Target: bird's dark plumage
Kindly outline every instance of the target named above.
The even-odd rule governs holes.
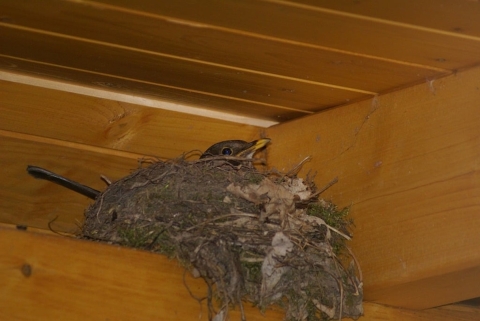
[[[27,172],[32,176],[38,179],[42,179],[50,181],[79,193],[88,197],[92,199],[96,199],[96,198],[100,193],[100,191],[94,189],[64,177],[42,168],[34,166],[28,165],[27,168]]]
[[[200,158],[205,158],[215,156],[233,156],[240,157],[251,158],[255,152],[263,147],[271,140],[267,138],[262,139],[256,140],[251,142],[247,142],[242,140],[233,140],[223,141],[215,144],[210,147],[202,154]]]
[[[238,140],[223,141],[215,144],[210,147],[202,154],[200,158],[205,158],[217,156],[234,156],[238,157],[251,158],[255,152],[266,145],[271,139],[265,138],[249,142]],[[29,165],[27,167],[27,172],[35,178],[42,179],[50,181],[93,199],[96,199],[101,192],[89,187],[64,177],[42,168]]]

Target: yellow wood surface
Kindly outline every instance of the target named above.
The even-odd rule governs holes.
[[[120,320],[207,320],[205,303],[201,308],[185,287],[185,282],[196,297],[204,297],[206,289],[204,282],[199,279],[193,279],[187,271],[183,280],[184,270],[177,262],[156,254],[87,241],[17,230],[3,226],[0,230],[0,250],[3,254],[0,258],[0,319],[7,320]],[[365,303],[365,316],[359,320],[366,321],[425,321],[429,320],[448,321],[476,320],[480,315],[479,309],[464,307],[446,307],[421,311],[414,311],[387,307],[376,304]],[[283,312],[269,310],[263,315],[255,308],[245,303],[247,320],[283,320]],[[231,320],[240,320],[238,308],[231,312]],[[28,277],[22,270],[26,264],[30,267],[31,273]]]
[[[72,233],[77,233],[83,221],[83,212],[93,202],[86,197],[47,181],[33,179],[26,171],[27,165],[40,166],[99,190],[104,190],[107,185],[100,179],[100,175],[104,175],[113,181],[125,176],[138,167],[136,157],[127,157],[133,155],[117,153],[109,154],[105,148],[101,154],[101,149],[94,150],[84,149],[77,145],[69,146],[52,140],[38,139],[24,135],[15,137],[3,136],[0,130],[0,160],[2,176],[0,183],[0,222],[18,224],[47,229],[50,221],[52,229]]]
[[[480,309],[474,307],[451,305],[429,309],[421,311],[411,310],[389,307],[373,303],[365,302],[364,306],[365,312],[365,316],[359,319],[361,321],[386,321],[384,320],[393,321],[430,321],[434,320],[439,321],[457,320],[468,321],[476,320],[480,319]]]
[[[221,65],[242,68],[251,71],[262,71],[278,77],[284,76],[296,79],[346,87],[351,89],[376,92],[399,86],[414,79],[421,80],[439,73],[436,68],[414,66],[400,61],[396,62],[329,50],[325,48],[278,41],[264,37],[224,29],[213,25],[203,26],[177,21],[172,21],[173,17],[169,17],[167,12],[159,12],[155,15],[149,12],[117,10],[121,8],[95,7],[67,1],[55,2],[55,6],[47,5],[52,0],[40,2],[24,0],[4,1],[2,6],[4,14],[16,18],[12,22],[16,25],[88,39],[93,39],[106,44],[119,44],[131,49],[136,48],[174,56],[195,59],[201,64],[214,63]],[[365,81],[365,73],[369,73],[369,81]],[[123,33],[119,38],[118,30]]]
[[[417,1],[407,1],[383,4],[379,6],[399,14],[394,17],[393,21],[376,19],[372,4],[359,4],[361,15],[350,15],[341,11],[335,12],[328,10],[329,6],[336,7],[346,6],[344,0],[342,4],[324,5],[310,0],[310,6],[303,6],[297,1],[267,0],[225,1],[220,0],[210,1],[208,5],[194,0],[175,1],[175,3],[151,0],[136,2],[125,0],[99,0],[83,3],[95,3],[99,2],[121,7],[173,17],[199,23],[204,23],[261,35],[320,46],[353,53],[441,68],[459,68],[458,62],[470,61],[469,66],[479,60],[471,53],[477,53],[480,48],[479,35],[479,23],[475,13],[478,9],[474,3],[469,5],[455,5],[455,1],[443,1],[449,3],[449,10],[432,10],[423,4],[417,9]],[[420,15],[426,20],[433,20],[435,26],[442,28],[452,18],[454,22],[463,22],[464,29],[472,29],[477,32],[471,37],[464,37],[465,31],[455,29],[458,25],[448,25],[447,30],[423,29],[421,20],[417,24],[402,24],[402,21],[416,21],[410,17]],[[401,10],[395,10],[399,6],[407,7]],[[436,5],[429,1],[431,9]],[[442,6],[441,0],[437,5]],[[350,9],[352,13],[357,9]]]
[[[0,274],[0,319],[6,320],[208,320],[205,302],[202,306],[188,293],[185,283],[196,297],[203,298],[206,294],[206,287],[202,279],[194,279],[187,273],[183,281],[184,270],[177,262],[154,254],[68,238],[63,238],[20,231],[0,229],[0,247],[2,252]],[[280,312],[268,311],[264,317],[257,309],[246,304],[248,320],[282,320]],[[26,263],[32,268],[29,278],[23,274],[21,269]],[[232,320],[240,320],[238,309],[231,312]]]
[[[296,0],[295,2],[333,10],[346,14],[362,15],[371,19],[382,19],[384,23],[403,23],[408,25],[421,27],[446,32],[455,32],[459,37],[466,36],[480,37],[480,21],[477,19],[480,14],[480,8],[475,1],[437,0],[425,0],[413,2],[407,2],[404,0],[391,0],[387,1],[379,0],[373,0],[358,2],[350,1],[308,0]],[[428,13],[428,19],[425,18]]]
[[[85,88],[85,95],[94,96],[91,92],[97,90],[102,92],[107,91],[113,94],[120,93],[142,100],[143,99],[178,104],[183,108],[190,107],[194,110],[187,113],[190,114],[228,120],[239,118],[237,123],[252,124],[252,119],[256,121],[254,125],[265,120],[271,123],[311,114],[311,112],[298,110],[241,99],[234,99],[213,93],[206,95],[192,91],[186,91],[180,88],[164,87],[158,84],[131,80],[115,76],[89,71],[67,68],[63,66],[48,64],[6,56],[0,56],[0,75],[5,75],[2,80],[11,81],[11,77],[34,77],[79,86]],[[212,116],[212,111],[227,114],[225,118]],[[260,125],[264,128],[269,125]],[[51,76],[46,79],[45,75]],[[22,81],[13,81],[20,83]],[[37,85],[41,86],[41,82]]]
[[[440,77],[479,63],[480,51],[479,23],[475,18],[478,11],[473,3],[455,5],[451,0],[441,0],[436,6],[432,1],[380,2],[353,3],[349,1],[327,2],[270,0],[220,1],[199,2],[190,0],[168,1],[144,0],[135,1],[111,0],[88,1],[50,0],[5,0],[0,3],[0,37],[9,46],[0,46],[0,69],[39,75],[98,88],[108,88],[138,96],[154,97],[165,101],[269,121],[284,122],[332,107],[370,98],[375,94],[388,92]]]
[[[207,92],[192,88],[185,88],[142,79],[137,79],[85,69],[80,69],[66,65],[52,64],[47,62],[8,56],[0,54],[0,68],[4,71],[44,77],[47,76],[51,79],[80,84],[101,90],[105,89],[128,94],[141,98],[145,97],[178,104],[203,108],[205,112],[199,111],[198,114],[208,114],[208,111],[217,111],[227,113],[239,118],[241,123],[249,124],[252,118],[277,122],[303,116],[312,112],[274,103],[256,101],[244,96],[248,91],[243,92],[235,97],[228,96],[223,93],[218,93],[214,91]],[[279,92],[294,92],[294,89],[281,87]],[[189,71],[185,76],[187,82],[192,80],[192,76]],[[248,121],[242,121],[240,117],[245,117]],[[152,72],[139,71],[142,73],[152,74]],[[347,100],[343,95],[340,102]],[[258,84],[259,87],[265,87],[265,84]],[[240,87],[235,86],[234,90],[238,91]],[[264,93],[265,98],[272,94]],[[118,67],[118,64],[115,68],[121,69],[126,66]],[[218,83],[216,88],[223,88]],[[323,107],[330,106],[323,103]],[[123,59],[130,60],[129,56]],[[194,84],[199,84],[197,79]],[[204,86],[209,86],[207,81]],[[133,69],[138,70],[137,65]],[[155,68],[159,67],[155,63]]]
[[[257,137],[259,131],[258,127],[245,125],[169,111],[109,100],[5,81],[0,81],[0,114],[0,129],[8,131],[56,139],[63,141],[88,145],[165,158],[174,158],[185,152],[197,149],[204,150],[214,143],[219,141],[238,137],[247,140]]]
[[[138,52],[115,46],[93,44],[88,42],[48,35],[40,33],[0,26],[0,37],[11,45],[0,48],[0,54],[84,70],[91,70],[102,74],[111,75],[126,79],[137,79],[146,82],[174,88],[180,88],[186,91],[190,90],[202,93],[214,93],[224,96],[270,104],[277,106],[302,110],[314,110],[322,106],[330,106],[346,102],[338,97],[352,97],[349,99],[357,99],[365,96],[366,93],[352,92],[342,89],[326,87],[312,83],[300,83],[295,80],[278,78],[246,71],[242,72],[217,66],[212,66],[152,53]],[[49,53],[49,48],[55,48],[55,56]],[[22,43],[17,39],[26,39]]]
[[[480,68],[475,68],[461,73],[361,102],[269,128],[266,133],[272,140],[268,157],[269,165],[288,170],[308,155],[313,159],[304,165],[300,175],[304,175],[310,170],[317,172],[316,182],[321,187],[337,176],[340,181],[323,195],[341,206],[350,206],[355,225],[353,247],[362,267],[365,285],[365,299],[391,305],[418,309],[432,307],[480,296],[480,178],[479,174],[480,144]]]

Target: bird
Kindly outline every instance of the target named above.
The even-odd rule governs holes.
[[[256,151],[260,150],[270,142],[270,138],[263,138],[250,142],[239,140],[230,140],[222,141],[211,146],[200,156],[200,159],[206,159],[218,156],[230,156],[251,159]],[[45,169],[37,166],[29,165],[27,167],[27,172],[35,178],[40,179],[47,180],[67,188],[94,200],[102,193],[97,190],[72,180]],[[233,161],[228,161],[234,164],[238,164]]]
[[[270,142],[270,139],[266,138],[261,139],[252,141],[253,142],[248,142],[241,140],[229,140],[220,142],[213,145],[208,148],[200,157],[201,159],[218,156],[229,156],[240,157],[250,159],[252,158],[255,152],[262,148]]]

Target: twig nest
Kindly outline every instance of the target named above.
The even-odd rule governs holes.
[[[211,320],[227,319],[229,307],[239,305],[242,311],[244,302],[249,301],[263,309],[272,304],[280,305],[286,309],[286,320],[320,320],[347,317],[357,319],[362,313],[362,288],[354,258],[346,249],[345,240],[349,239],[346,211],[338,211],[334,205],[317,199],[313,183],[274,172],[261,173],[251,167],[249,162],[238,161],[235,166],[225,159],[212,159],[193,162],[181,160],[154,163],[110,185],[86,212],[86,219],[83,229],[83,237],[161,253],[178,259],[196,275],[204,278],[210,288],[208,297]],[[213,306],[214,298],[220,301],[218,311]]]

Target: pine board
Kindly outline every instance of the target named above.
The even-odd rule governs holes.
[[[480,241],[478,213],[480,206],[480,181],[479,177],[480,141],[480,108],[478,104],[480,97],[480,69],[476,68],[465,72],[382,96],[372,100],[354,104],[269,128],[266,134],[273,140],[268,159],[270,165],[287,170],[307,156],[313,159],[304,165],[300,174],[305,175],[309,170],[317,172],[316,182],[321,187],[338,175],[339,182],[323,195],[341,206],[350,206],[355,225],[353,247],[363,269],[366,300],[396,306],[418,309],[428,308],[480,296]]]
[[[3,225],[0,229],[0,249],[3,254],[0,259],[0,318],[7,320],[37,321],[50,320],[152,320],[207,320],[205,303],[202,308],[186,289],[185,283],[196,297],[204,297],[206,286],[203,281],[191,277],[179,264],[160,255],[82,240],[15,230]],[[450,306],[422,311],[415,311],[388,307],[366,302],[365,307],[365,316],[360,321],[425,321],[429,320],[446,321],[466,321],[477,319],[480,315],[479,309],[468,307],[458,307]],[[255,308],[245,303],[247,320],[252,321],[283,320],[283,313],[278,310],[269,310],[263,315]],[[238,308],[231,312],[231,320],[240,320]],[[21,271],[24,265],[30,265],[31,273],[28,277]]]

